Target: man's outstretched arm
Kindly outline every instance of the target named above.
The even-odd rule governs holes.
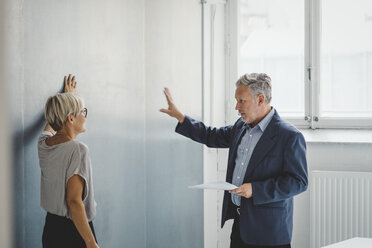
[[[179,122],[176,128],[176,132],[193,140],[200,143],[207,145],[208,147],[221,148],[225,148],[229,147],[232,138],[232,134],[233,126],[229,126],[218,128],[216,128],[205,126],[203,122],[195,120],[185,115],[180,111],[179,111],[174,102],[168,88],[164,88],[164,92],[168,105],[168,109],[161,109],[159,111],[167,114],[172,117],[176,118]]]

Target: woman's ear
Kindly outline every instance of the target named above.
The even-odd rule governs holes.
[[[67,118],[67,122],[71,124],[72,124],[74,120],[74,116],[73,115],[69,115]]]

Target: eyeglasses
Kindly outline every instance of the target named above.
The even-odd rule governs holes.
[[[87,117],[88,109],[87,108],[83,108],[83,110],[81,111],[85,118]]]

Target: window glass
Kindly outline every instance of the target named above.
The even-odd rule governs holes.
[[[239,76],[246,73],[257,72],[266,72],[272,79],[272,83],[273,91],[272,104],[279,112],[281,116],[292,117],[304,117],[304,46],[305,42],[304,37],[304,0],[239,0],[239,21],[238,42],[239,46],[238,67]]]
[[[320,116],[331,117],[372,117],[372,0],[321,0],[321,24],[320,47]]]

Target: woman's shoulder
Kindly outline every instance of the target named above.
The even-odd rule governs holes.
[[[86,167],[86,166],[90,167],[90,158],[88,146],[84,143],[78,140],[73,140],[73,142],[76,148],[75,148],[77,151],[78,157],[77,157],[80,162],[80,164],[82,167]]]
[[[73,142],[72,142],[76,148],[77,149],[79,149],[80,153],[84,154],[89,152],[89,150],[88,146],[84,143],[78,140],[73,140]]]

